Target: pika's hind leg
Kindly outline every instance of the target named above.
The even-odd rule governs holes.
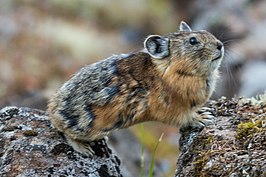
[[[82,154],[90,157],[94,155],[95,153],[91,147],[90,142],[82,141],[71,138],[67,136],[65,136],[68,143],[74,150]]]
[[[108,153],[109,155],[111,153],[111,149],[107,146],[107,142],[105,142],[109,139],[105,136],[99,139],[91,141],[79,140],[77,140],[67,136],[65,136],[68,143],[74,150],[80,153],[89,157],[95,156],[104,157],[108,157]]]

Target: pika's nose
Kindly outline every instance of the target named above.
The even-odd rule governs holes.
[[[217,49],[220,50],[223,48],[223,43],[219,41],[217,43]]]

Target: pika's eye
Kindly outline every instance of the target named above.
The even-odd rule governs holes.
[[[195,45],[199,43],[197,39],[195,38],[197,37],[191,37],[189,41],[191,45]]]

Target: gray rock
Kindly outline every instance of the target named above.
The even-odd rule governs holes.
[[[95,177],[102,176],[122,176],[120,173],[120,161],[105,144],[96,144],[94,148],[98,149],[96,152],[96,156],[92,157],[85,157],[75,151],[68,145],[66,143],[63,137],[53,128],[51,126],[47,116],[46,112],[34,109],[27,108],[7,107],[0,110],[0,177],[21,176],[78,176],[80,177],[85,176]]]

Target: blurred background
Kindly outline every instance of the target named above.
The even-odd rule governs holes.
[[[186,21],[195,30],[204,29],[211,32],[226,45],[226,54],[221,69],[221,78],[213,98],[224,96],[228,98],[235,96],[254,96],[266,90],[266,0],[233,0],[229,1],[209,0],[188,0],[184,1],[166,0],[74,0],[1,0],[0,5],[0,107],[11,105],[16,106],[26,106],[45,110],[48,98],[74,73],[83,66],[105,58],[113,54],[126,53],[142,49],[142,44],[146,36],[150,34],[163,34],[176,31],[181,20]],[[139,176],[140,168],[141,144],[145,146],[145,170],[147,170],[150,163],[151,155],[162,132],[166,133],[161,144],[160,143],[156,157],[154,176],[173,176],[175,169],[176,158],[178,157],[177,129],[159,124],[151,123],[146,123],[144,128],[145,140],[140,144],[141,130],[140,126],[134,126],[130,131],[126,130],[115,132],[110,140],[121,158],[127,176]]]

